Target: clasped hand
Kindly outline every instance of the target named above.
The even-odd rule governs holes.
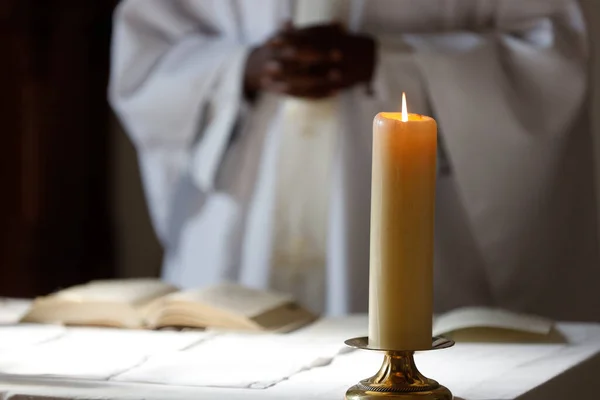
[[[375,41],[368,36],[349,33],[341,24],[318,25],[302,29],[294,28],[290,23],[286,23],[283,28],[262,45],[253,49],[247,60],[244,83],[246,95],[252,99],[258,91],[268,91],[302,98],[317,99],[332,96],[344,89],[360,83],[366,83],[371,80],[375,63]]]

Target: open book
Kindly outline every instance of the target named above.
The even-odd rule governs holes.
[[[532,315],[515,313],[502,309],[483,307],[465,307],[450,311],[434,318],[433,331],[433,336],[445,336],[458,342],[535,343],[561,343],[565,341],[564,337],[556,330],[554,322],[548,319]]]
[[[299,306],[288,296],[276,293],[251,289],[230,282],[201,289],[180,291],[175,287],[155,279],[130,279],[123,280],[93,281],[87,284],[75,286],[35,300],[21,322],[56,323],[67,325],[94,326],[103,326],[125,328],[145,328],[154,329],[167,327],[216,328],[281,332],[291,331],[313,321],[316,317],[311,313]]]

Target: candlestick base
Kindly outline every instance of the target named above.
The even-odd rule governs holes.
[[[348,346],[366,350],[383,351],[384,355],[383,363],[379,371],[374,376],[363,380],[348,389],[345,400],[373,400],[385,398],[387,400],[399,399],[406,400],[453,400],[453,395],[449,390],[434,380],[425,377],[418,370],[414,361],[414,350],[392,350],[369,347],[367,337],[350,339],[345,342]],[[441,337],[434,337],[431,350],[447,348],[454,345],[454,341]]]

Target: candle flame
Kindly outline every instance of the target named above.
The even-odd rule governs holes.
[[[406,97],[405,92],[403,92],[402,95],[402,116],[401,120],[402,122],[406,122],[409,120],[408,115]]]

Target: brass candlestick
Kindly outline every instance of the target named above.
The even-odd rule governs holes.
[[[434,380],[425,377],[418,370],[414,361],[414,350],[392,350],[369,347],[367,337],[352,338],[344,342],[349,346],[360,349],[384,352],[384,359],[381,368],[374,376],[363,380],[348,389],[345,396],[346,400],[378,400],[382,399],[389,400],[397,399],[406,400],[453,400],[453,395],[449,390]],[[454,341],[441,337],[433,337],[431,350],[445,349],[454,345]]]

